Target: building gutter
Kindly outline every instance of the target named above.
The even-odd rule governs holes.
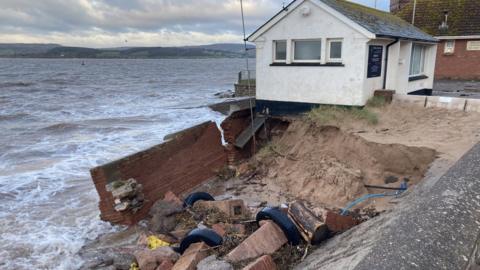
[[[399,38],[396,38],[395,41],[394,41],[390,43],[386,46],[385,65],[383,83],[383,89],[386,89],[386,84],[387,76],[388,66],[389,50],[390,46],[391,46],[399,42]]]

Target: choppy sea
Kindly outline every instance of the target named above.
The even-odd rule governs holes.
[[[162,142],[165,135],[208,120],[222,121],[223,116],[210,110],[206,105],[221,101],[213,94],[233,88],[239,70],[245,69],[243,59],[157,60],[0,59],[0,269],[76,269],[82,261],[76,254],[87,241],[116,228],[100,220],[97,206],[99,198],[89,175],[89,169]]]

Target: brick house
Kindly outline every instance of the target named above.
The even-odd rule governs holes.
[[[470,80],[480,80],[480,0],[416,0],[415,15],[413,19],[414,0],[391,0],[390,11],[405,20],[412,23],[417,27],[434,36],[441,41],[438,45],[435,72],[435,79],[441,79]]]

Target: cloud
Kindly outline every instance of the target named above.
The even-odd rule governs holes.
[[[189,45],[223,42],[241,42],[242,38],[239,0],[34,0],[0,0],[0,42],[20,42],[57,43],[74,46],[102,47],[125,46],[125,39],[129,46],[166,46]],[[247,32],[251,32],[282,8],[282,0],[244,0]],[[388,5],[388,0],[376,0],[383,9]],[[354,0],[363,4],[372,5],[375,0]]]

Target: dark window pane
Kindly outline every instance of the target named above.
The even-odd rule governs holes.
[[[276,41],[275,44],[275,60],[286,60],[286,41]]]
[[[321,41],[296,41],[295,44],[295,52],[294,59],[297,60],[320,60],[321,48]]]
[[[330,58],[333,59],[341,59],[342,57],[342,42],[340,41],[334,41],[330,42]]]

